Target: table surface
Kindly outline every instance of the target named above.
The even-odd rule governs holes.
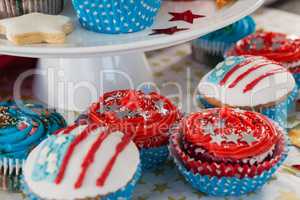
[[[148,53],[149,62],[154,72],[155,81],[158,85],[162,93],[166,95],[174,93],[175,88],[170,88],[165,84],[175,81],[184,87],[184,99],[180,99],[175,96],[171,99],[176,102],[186,111],[193,110],[194,112],[197,108],[192,106],[192,97],[199,80],[210,68],[206,66],[195,62],[191,59],[190,53],[191,53],[189,44],[185,44],[179,46],[158,51]],[[183,179],[178,173],[174,165],[169,163],[160,169],[145,174],[139,184],[135,193],[134,200],[195,200],[213,200],[217,198],[210,198],[192,189]],[[281,169],[261,191],[237,198],[219,198],[225,200],[300,200],[300,193],[299,189],[300,183],[300,178],[287,173]],[[300,16],[276,10],[261,10],[255,16],[259,27],[268,30],[285,32],[289,34],[295,34],[300,35],[300,31],[299,27],[289,25],[300,23]],[[300,150],[292,147],[286,165],[300,164]],[[0,200],[18,200],[22,198],[18,195],[8,194],[4,192],[0,192]],[[286,9],[293,5],[300,5],[300,0],[289,1],[286,5],[281,5]],[[290,122],[300,123],[300,116],[295,114]],[[79,113],[64,113],[69,115],[70,120]],[[5,83],[2,77],[0,77],[0,87]],[[276,16],[277,20],[270,20]],[[275,8],[279,5],[275,3]],[[25,94],[30,96],[30,92]],[[0,93],[5,92],[3,89]]]

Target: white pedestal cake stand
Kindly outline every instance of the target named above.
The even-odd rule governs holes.
[[[95,33],[87,31],[81,28],[77,21],[75,31],[69,36],[65,44],[61,45],[50,45],[46,44],[22,46],[15,46],[4,39],[0,39],[0,53],[4,54],[40,58],[39,63],[39,70],[36,71],[35,88],[36,97],[50,106],[62,109],[82,111],[86,109],[89,104],[97,99],[100,94],[108,90],[135,87],[139,87],[142,83],[152,81],[151,71],[148,66],[144,54],[145,51],[158,49],[186,42],[230,24],[255,11],[263,2],[263,0],[248,0],[238,1],[232,5],[220,10],[216,9],[214,0],[200,0],[202,1],[180,2],[164,1],[154,26],[142,32],[120,35],[108,35]],[[193,24],[182,21],[169,21],[172,17],[168,12],[183,12],[190,9],[194,14],[204,15],[207,17],[195,19]],[[150,35],[153,29],[159,29],[173,27],[186,28],[189,30],[178,32],[172,35]],[[72,6],[69,4],[63,14],[76,19]],[[30,72],[20,77],[16,86],[21,85],[22,79],[30,75]]]

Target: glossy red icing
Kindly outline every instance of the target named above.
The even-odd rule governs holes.
[[[166,98],[154,92],[147,94],[140,91],[130,90],[121,90],[117,91],[114,91],[104,94],[97,103],[93,104],[88,115],[91,120],[99,124],[103,124],[111,126],[114,130],[116,129],[132,135],[136,144],[140,147],[151,147],[164,145],[168,143],[168,132],[172,125],[178,121],[180,114],[177,108]],[[156,106],[156,102],[163,102],[162,108],[168,113],[163,114]],[[106,110],[102,112],[98,111],[107,106],[113,106],[118,107],[113,110]],[[125,110],[128,112],[122,117],[118,116],[118,112]]]
[[[300,60],[300,38],[294,37],[295,38],[290,37],[285,34],[272,32],[260,32],[255,34],[251,35],[240,41],[234,46],[232,50],[229,51],[227,56],[234,55],[256,55],[263,56],[275,61],[283,63],[291,63],[296,62]]]
[[[215,156],[221,158],[227,158],[239,160],[242,159],[260,155],[269,151],[279,140],[279,135],[274,126],[267,118],[260,114],[249,111],[244,111],[228,108],[216,108],[206,110],[200,113],[195,113],[184,119],[182,123],[184,140],[190,143],[198,146]],[[215,124],[220,121],[224,122],[223,127],[219,128],[216,126],[213,127],[213,133],[209,133],[204,129],[210,124]],[[231,134],[239,136],[236,142],[229,141],[228,138]],[[219,143],[213,141],[213,137],[220,137],[223,139]],[[253,136],[252,140],[247,140],[246,136],[251,136]],[[215,133],[215,136],[211,135]]]

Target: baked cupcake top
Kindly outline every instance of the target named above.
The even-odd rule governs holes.
[[[62,116],[60,116],[57,112],[48,110],[37,104],[24,105],[23,109],[18,108],[13,102],[2,102],[0,105],[0,157],[8,158],[21,159],[25,159],[30,151],[34,146],[38,144],[48,135],[65,126],[65,122]],[[38,109],[39,113],[33,112]]]
[[[224,62],[219,63],[213,70],[203,77],[199,84],[198,89],[199,94],[214,104],[219,106],[224,105],[234,107],[241,107],[250,108],[264,106],[271,106],[282,101],[292,92],[295,87],[295,81],[291,73],[275,61],[268,60],[263,57],[251,56],[239,56],[226,58]]]
[[[259,32],[249,36],[241,40],[230,50],[227,53],[228,56],[237,55],[255,55],[267,57],[269,59],[282,63],[288,67],[296,62],[299,64],[300,60],[300,38],[293,36],[289,36],[285,34],[281,33],[269,32]]]
[[[95,198],[100,198],[115,192],[123,188],[131,182],[137,172],[140,162],[138,149],[132,141],[130,135],[125,135],[121,132],[111,132],[106,128],[93,124],[88,125],[74,125],[62,130],[56,135],[51,135],[30,153],[24,167],[24,179],[30,190],[39,197],[45,199],[66,199],[64,200]]]
[[[229,43],[233,43],[241,39],[254,32],[256,28],[256,24],[252,17],[248,16],[226,27],[206,35],[200,38],[205,40],[222,42]]]
[[[180,119],[180,114],[177,108],[166,98],[154,92],[145,93],[141,91],[131,90],[119,90],[107,93],[102,96],[99,101],[92,106],[90,110],[89,117],[95,122],[112,126],[115,128],[134,134],[134,140],[139,147],[150,145],[151,144],[145,144],[145,141],[152,137],[166,137],[163,141],[164,143],[169,139],[167,137],[169,129]],[[162,141],[160,140],[156,142]]]
[[[264,156],[266,157],[269,152],[274,150],[274,145],[276,145],[280,139],[280,135],[272,123],[264,116],[258,113],[249,111],[243,111],[238,109],[224,108],[216,108],[214,109],[208,109],[198,113],[192,114],[183,120],[182,124],[183,128],[183,137],[186,142],[202,149],[204,155],[206,152],[217,159],[214,160],[220,160],[227,159],[233,161],[246,159],[255,157],[261,160],[260,156]]]

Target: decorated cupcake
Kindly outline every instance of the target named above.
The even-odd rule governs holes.
[[[39,12],[47,14],[58,14],[63,10],[64,6],[65,0],[1,0],[0,3],[0,19],[3,18],[14,17],[34,12]]]
[[[225,196],[232,195],[237,196],[254,191],[262,187],[272,176],[276,170],[283,162],[286,159],[288,150],[284,139],[285,132],[282,128],[263,115],[255,112],[229,108],[216,108],[204,110],[201,112],[192,114],[183,119],[177,134],[172,135],[170,141],[170,150],[179,169],[182,174],[191,185],[198,190],[207,194],[217,196]]]
[[[263,57],[251,56],[241,56],[237,57],[227,57],[224,62],[219,63],[213,70],[203,77],[198,86],[198,98],[206,108],[217,107],[234,107],[248,110],[252,109],[262,113],[272,119],[278,122],[282,127],[286,125],[287,114],[294,106],[294,102],[297,96],[297,88],[293,75],[278,63],[274,61],[268,60]]]
[[[100,199],[107,200],[130,199],[136,184],[141,174],[139,153],[138,149],[131,139],[131,136],[118,131],[115,132],[99,125],[90,124],[88,125],[74,125],[61,130],[55,135],[50,136],[30,153],[24,167],[24,178],[22,186],[22,190],[28,199],[36,200],[43,199],[61,200],[86,199]]]
[[[24,110],[19,108],[12,102],[1,102],[0,105],[0,179],[1,189],[15,192],[19,190],[19,179],[22,174],[23,168],[22,170],[23,163],[31,150],[43,140],[46,136],[51,134],[61,128],[65,126],[65,120],[56,112],[47,110],[39,105],[35,104],[25,105]]]
[[[89,115],[91,120],[99,124],[109,125],[114,129],[120,130],[127,134],[131,134],[135,143],[140,150],[142,165],[143,169],[149,169],[160,165],[166,160],[169,154],[167,146],[169,138],[170,130],[177,123],[180,118],[180,114],[177,108],[166,98],[160,95],[155,92],[145,93],[141,91],[129,90],[117,90],[119,91],[114,91],[104,94],[97,103],[93,104],[90,110]]]
[[[130,33],[140,31],[146,28],[151,26],[154,22],[156,16],[161,5],[161,0],[132,0],[128,1],[112,0],[103,1],[83,0],[72,0],[75,9],[80,22],[83,27],[87,29],[95,32],[113,34],[126,33]]]
[[[244,55],[252,55],[263,56],[271,60],[279,62],[290,71],[293,75],[296,81],[298,86],[300,86],[300,38],[293,36],[289,36],[285,34],[281,33],[269,32],[260,32],[255,34],[251,35],[236,43],[236,45],[226,52],[225,56],[230,56],[237,55],[235,56]]]
[[[218,30],[214,32],[208,34],[192,42],[193,53],[195,58],[199,57],[198,54],[201,54],[202,51],[206,52],[206,53],[214,55],[223,56],[224,52],[235,44],[236,42],[254,32],[256,28],[256,26],[255,22],[251,16],[248,16],[224,28]]]

